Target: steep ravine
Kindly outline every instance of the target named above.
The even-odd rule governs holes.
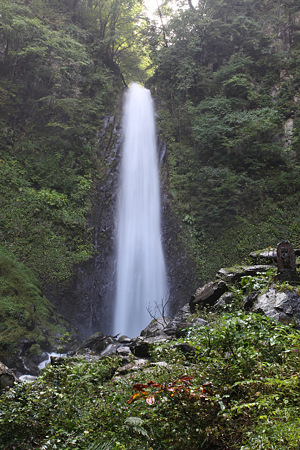
[[[120,117],[111,117],[107,119],[107,127],[100,133],[99,146],[105,148],[106,171],[103,177],[95,185],[92,201],[92,207],[87,222],[87,228],[93,228],[93,243],[95,250],[95,255],[90,259],[77,265],[74,271],[74,275],[68,285],[61,287],[48,285],[43,287],[46,297],[56,306],[58,311],[76,326],[84,336],[88,336],[98,331],[108,334],[112,331],[113,312],[115,292],[115,216],[119,173],[121,140]],[[170,312],[173,313],[189,300],[190,296],[199,285],[199,281],[196,277],[195,264],[185,248],[180,237],[180,226],[172,211],[170,196],[168,192],[167,170],[161,170],[162,206],[162,240],[166,261],[168,281],[170,292]],[[161,169],[167,167],[168,161],[164,154],[163,145],[159,145]]]

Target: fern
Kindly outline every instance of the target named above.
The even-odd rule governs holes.
[[[130,417],[126,419],[124,423],[124,427],[129,430],[131,430],[147,438],[149,438],[149,436],[147,432],[143,427],[144,421],[141,419],[137,417]]]
[[[89,446],[88,450],[111,450],[115,447],[113,447],[114,442],[112,440],[108,442],[103,444],[104,443],[94,443],[90,448]]]
[[[41,450],[50,450],[50,447],[51,443],[49,439],[41,448]]]

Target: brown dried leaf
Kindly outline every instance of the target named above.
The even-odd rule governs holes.
[[[199,396],[199,400],[202,402],[206,400],[207,398],[208,397],[204,394],[202,394]]]
[[[140,390],[140,391],[144,389],[152,386],[155,387],[160,387],[161,385],[156,383],[152,380],[150,381],[146,384],[139,384],[139,383],[134,385],[133,388],[135,390]]]
[[[149,394],[145,391],[140,391],[142,392],[138,392],[132,395],[132,397],[126,402],[129,404],[136,400],[137,399],[141,397],[149,396],[147,395]]]

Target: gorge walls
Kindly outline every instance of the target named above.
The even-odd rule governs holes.
[[[95,183],[91,210],[88,218],[87,229],[92,228],[92,236],[95,253],[92,258],[76,266],[72,279],[65,287],[45,285],[44,290],[46,296],[57,308],[60,313],[77,326],[83,335],[87,336],[98,331],[108,334],[112,333],[113,313],[115,294],[116,249],[115,234],[115,221],[120,164],[120,151],[122,140],[120,126],[120,116],[106,118],[106,128],[99,134],[99,145],[102,149],[102,157],[106,159],[106,170],[99,182]],[[165,257],[170,298],[170,313],[174,312],[189,300],[191,295],[199,284],[196,275],[195,264],[184,245],[181,236],[180,225],[172,211],[171,202],[171,197],[168,191],[167,170],[163,170],[168,164],[163,145],[158,145],[161,173],[165,173],[161,180],[162,192],[161,196],[162,210],[162,241]],[[156,315],[160,315],[158,310]]]

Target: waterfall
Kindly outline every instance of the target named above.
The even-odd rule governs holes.
[[[120,333],[133,337],[139,335],[142,329],[146,327],[151,320],[148,310],[154,312],[156,304],[160,304],[167,295],[167,288],[166,273],[160,233],[160,197],[154,109],[150,91],[134,83],[132,83],[126,95],[123,122],[124,140],[121,167],[121,181],[118,202],[117,231],[117,287],[114,320],[114,333]]]

